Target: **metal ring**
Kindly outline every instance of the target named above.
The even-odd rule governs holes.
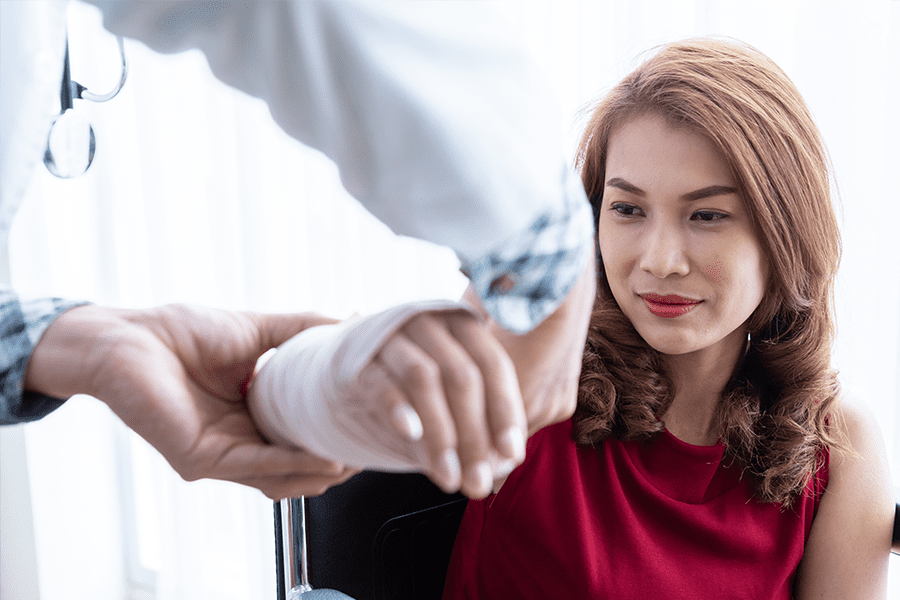
[[[49,172],[56,177],[63,179],[69,179],[77,177],[85,173],[90,167],[94,159],[96,148],[96,140],[94,131],[90,123],[86,122],[88,136],[85,160],[83,167],[75,171],[68,171],[69,165],[58,163],[58,158],[53,152],[51,144],[54,129],[61,119],[71,113],[71,108],[56,117],[51,125],[51,129],[48,135],[48,139],[43,158],[43,162]],[[63,158],[71,158],[71,150],[68,157],[63,152]]]

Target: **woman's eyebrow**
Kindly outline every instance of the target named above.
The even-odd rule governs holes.
[[[716,196],[735,194],[737,193],[737,188],[723,185],[711,185],[682,195],[682,199],[689,201],[693,201]],[[622,190],[628,193],[641,197],[646,197],[646,192],[628,181],[618,177],[610,178],[606,183],[606,187],[614,187]]]
[[[646,195],[644,191],[627,181],[617,177],[609,179],[606,183],[606,187],[615,187],[632,194],[642,197]]]
[[[733,187],[720,185],[712,185],[683,195],[682,198],[687,201],[691,201],[698,200],[715,196],[735,194],[737,193],[737,189]]]

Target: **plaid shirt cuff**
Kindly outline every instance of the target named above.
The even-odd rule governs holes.
[[[52,298],[21,302],[10,289],[0,289],[0,424],[20,423],[39,419],[61,406],[64,401],[41,394],[24,391],[25,370],[34,348],[47,328],[54,319],[67,310],[84,303]]]
[[[514,333],[523,334],[535,328],[560,305],[579,278],[594,250],[592,213],[580,180],[574,172],[567,169],[565,173],[565,203],[539,215],[529,228],[485,257],[475,261],[462,260],[462,270],[470,280],[488,314],[504,328]]]

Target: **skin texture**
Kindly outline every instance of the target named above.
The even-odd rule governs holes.
[[[895,506],[891,486],[890,473],[884,441],[872,412],[862,402],[844,399],[837,420],[855,454],[832,454],[829,482],[816,515],[797,575],[794,594],[798,600],[857,600],[887,598],[888,571]]]
[[[726,160],[708,139],[687,129],[673,128],[657,115],[647,115],[627,121],[614,132],[610,140],[603,205],[598,222],[600,249],[610,287],[620,307],[644,339],[664,355],[676,387],[676,398],[664,421],[671,432],[691,443],[714,443],[720,433],[709,429],[718,396],[730,376],[747,340],[744,325],[763,297],[769,269]],[[645,293],[674,294],[700,302],[682,316],[666,319],[651,312],[641,297]]]
[[[668,430],[686,442],[703,445],[715,443],[720,433],[711,427],[713,412],[724,387],[742,353],[746,339],[745,323],[765,293],[768,268],[738,194],[722,194],[687,202],[684,195],[711,186],[736,187],[724,159],[706,138],[684,129],[673,128],[656,115],[632,118],[612,134],[607,165],[607,185],[598,225],[601,251],[614,297],[645,340],[664,355],[664,363],[676,386],[675,400],[663,419]],[[886,451],[876,423],[864,405],[844,399],[832,421],[854,451],[850,453],[831,452],[830,479],[814,522],[795,581],[795,597],[799,600],[873,599],[887,597],[887,576],[894,508]],[[649,312],[638,295],[643,292],[674,293],[703,302],[680,318],[663,319]],[[713,217],[702,212],[726,214],[727,218]],[[642,194],[623,184],[623,180],[642,190]]]
[[[359,399],[362,403],[374,399],[383,427],[411,439],[422,438],[432,464],[430,475],[433,481],[450,493],[461,489],[469,497],[483,497],[490,491],[494,469],[488,457],[493,450],[509,461],[508,470],[525,458],[526,418],[514,364],[488,327],[467,313],[459,313],[427,313],[414,318],[389,339],[360,376],[364,389],[370,390],[369,399]]]
[[[576,284],[559,308],[532,331],[523,335],[512,334],[491,321],[487,320],[489,328],[506,351],[515,366],[523,401],[529,435],[548,425],[570,418],[577,407],[577,392],[581,371],[581,359],[585,343],[588,323],[596,294],[596,273],[593,262],[589,262]],[[475,303],[475,292],[471,288],[465,297],[471,302]]]
[[[248,412],[242,393],[260,355],[306,328],[334,321],[314,314],[274,315],[229,312],[175,305],[148,310],[122,310],[86,305],[67,311],[52,323],[34,350],[26,372],[25,388],[63,398],[79,393],[89,394],[108,404],[115,414],[159,451],[184,480],[207,478],[230,481],[254,487],[273,499],[302,495],[315,495],[351,476],[355,472],[297,449],[273,446],[263,441]]]
[[[121,419],[158,450],[184,479],[215,478],[255,487],[273,499],[318,494],[352,476],[356,471],[315,457],[301,449],[270,444],[262,437],[249,412],[244,393],[260,356],[309,327],[335,321],[315,314],[275,315],[228,312],[177,304],[149,310],[121,310],[88,305],[69,310],[51,323],[28,362],[25,389],[63,398],[82,392],[106,402]],[[574,410],[580,361],[594,289],[594,271],[589,268],[558,310],[528,335],[512,335],[487,319],[481,321],[467,314],[444,315],[424,314],[412,319],[386,344],[361,377],[370,391],[371,417],[385,430],[408,439],[422,439],[432,460],[431,479],[448,491],[461,490],[472,498],[488,495],[493,480],[506,474],[524,458],[526,433],[570,416]]]
[[[490,330],[507,352],[515,367],[524,406],[529,436],[545,426],[570,418],[577,407],[577,394],[581,371],[581,360],[587,333],[587,328],[596,294],[596,271],[591,260],[574,287],[560,307],[535,329],[524,335],[515,335],[503,329],[482,313]],[[506,480],[508,472],[495,469],[493,492],[497,492]],[[463,297],[478,308],[476,293],[470,287]]]
[[[315,314],[275,315],[230,312],[172,304],[158,309],[129,311],[92,306],[77,307],[63,314],[50,325],[33,353],[26,372],[25,388],[61,398],[84,392],[105,402],[120,418],[158,450],[184,479],[216,478],[255,487],[273,499],[319,494],[357,472],[314,456],[301,449],[268,444],[252,420],[245,398],[246,387],[260,356],[306,328],[335,321]],[[491,476],[477,471],[489,449],[496,449],[517,463],[524,458],[525,416],[512,362],[486,326],[470,316],[440,318],[424,314],[412,320],[381,354],[378,367],[392,372],[373,392],[382,410],[374,412],[387,430],[410,437],[405,421],[394,418],[399,401],[409,397],[421,416],[419,430],[433,456],[441,457],[450,453],[456,466],[439,462],[432,477],[445,488],[482,496],[490,489]]]
[[[400,407],[410,407],[421,420],[427,446],[434,465],[429,475],[433,481],[447,491],[460,490],[469,497],[481,498],[498,489],[510,471],[525,458],[525,437],[545,426],[569,418],[575,411],[583,348],[596,287],[596,274],[590,263],[559,308],[531,332],[519,336],[502,329],[482,310],[472,287],[463,296],[483,316],[480,323],[465,315],[427,317],[411,322],[390,339],[360,377],[380,404],[383,423],[392,422],[397,433],[409,432],[400,419],[392,419]],[[506,460],[500,462],[488,460],[491,449]],[[449,325],[444,332],[439,324]]]

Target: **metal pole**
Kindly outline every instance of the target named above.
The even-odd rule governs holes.
[[[284,585],[287,600],[299,600],[301,593],[313,590],[308,580],[307,556],[306,517],[305,498],[301,497],[296,499],[284,499],[280,500],[282,532],[282,547],[284,578]]]
[[[275,559],[276,591],[276,600],[286,600],[285,578],[283,548],[284,525],[282,518],[280,500],[273,502],[273,515],[275,540]]]

